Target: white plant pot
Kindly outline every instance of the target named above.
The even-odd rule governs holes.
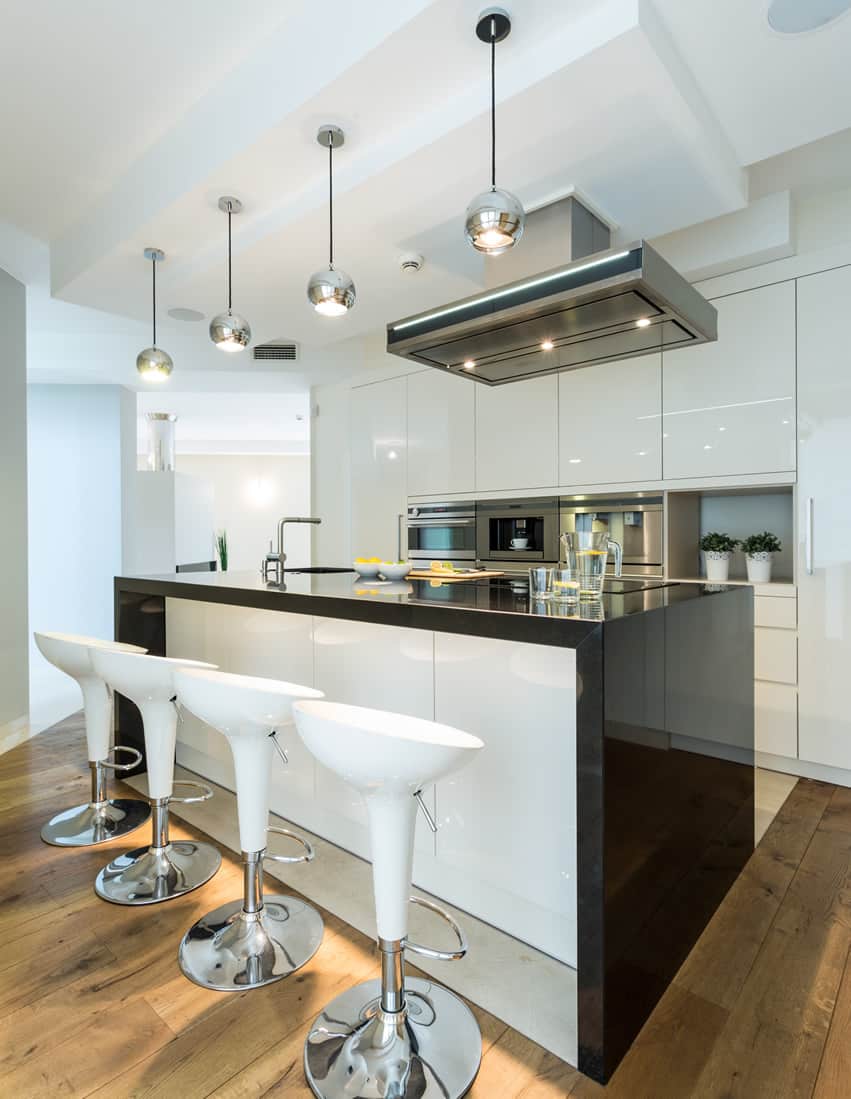
[[[721,552],[717,551],[704,551],[706,580],[713,583],[723,583],[728,580],[729,570],[729,564],[732,554],[728,551]]]
[[[772,564],[773,556],[771,552],[761,552],[746,556],[748,581],[754,584],[769,583],[771,579]]]

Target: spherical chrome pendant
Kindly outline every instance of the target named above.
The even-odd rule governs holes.
[[[165,382],[173,371],[173,361],[168,353],[156,347],[151,347],[139,352],[136,361],[136,368],[141,377],[147,382]]]
[[[238,314],[228,311],[215,316],[210,323],[209,330],[211,341],[220,349],[227,352],[237,352],[243,350],[251,341],[251,330],[247,320]]]
[[[475,196],[466,210],[465,231],[467,240],[473,248],[482,253],[494,256],[506,252],[522,238],[525,222],[525,212],[518,198],[507,190],[492,188]]]
[[[307,297],[317,312],[326,316],[339,316],[344,314],[355,305],[356,292],[353,280],[345,271],[330,268],[313,274],[308,282]]]

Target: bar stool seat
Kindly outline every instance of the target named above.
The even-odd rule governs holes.
[[[122,746],[111,748],[113,703],[111,690],[94,669],[90,654],[93,649],[145,654],[144,648],[101,639],[54,632],[34,632],[36,646],[47,661],[76,680],[82,691],[88,756],[91,778],[91,799],[89,803],[64,810],[49,820],[41,829],[41,838],[47,843],[58,846],[90,846],[104,843],[132,832],[146,822],[150,816],[150,807],[145,800],[133,798],[109,798],[107,794],[106,771],[130,771],[142,758],[135,749]],[[136,757],[121,765],[109,759],[111,752],[129,753]]]
[[[212,669],[215,665],[189,660],[92,649],[92,661],[96,671],[111,687],[133,701],[141,711],[144,734],[149,798],[152,810],[152,839],[150,844],[119,855],[100,871],[95,882],[95,892],[105,900],[124,905],[145,905],[169,900],[187,893],[208,881],[221,866],[221,853],[210,844],[196,841],[169,841],[169,805],[172,801],[184,803],[204,801],[212,797],[212,789],[198,782],[173,781],[177,720],[175,674],[180,668],[192,667]],[[173,794],[174,785],[200,790],[200,794],[178,797]]]
[[[463,935],[454,920],[434,903],[410,897],[416,808],[422,787],[461,768],[484,746],[481,740],[460,730],[413,717],[324,701],[298,701],[292,708],[299,735],[316,759],[361,792],[367,804],[379,949],[381,954],[381,977],[346,990],[327,1006],[312,1025],[305,1044],[304,1067],[309,1087],[321,1099],[457,1099],[469,1090],[481,1061],[481,1034],[472,1012],[457,996],[433,982],[404,976],[404,949],[440,960],[458,960],[467,952]],[[458,935],[458,949],[444,952],[407,941],[409,900],[442,916]]]
[[[322,699],[322,692],[285,682],[209,670],[187,669],[176,673],[176,684],[179,703],[227,737],[234,759],[240,842],[244,867],[244,897],[223,905],[201,918],[185,935],[179,948],[179,963],[185,975],[201,986],[222,991],[236,991],[263,986],[289,975],[307,963],[321,944],[324,927],[320,914],[304,901],[285,895],[263,895],[263,859],[289,864],[310,861],[315,857],[311,845],[288,830],[268,827],[270,774],[276,731],[292,723],[292,703],[297,699]],[[267,832],[284,834],[302,844],[306,853],[298,856],[271,855],[266,852]]]

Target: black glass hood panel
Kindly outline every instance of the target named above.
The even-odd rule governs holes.
[[[454,372],[491,386],[537,376],[709,341],[717,339],[717,310],[645,242],[622,249],[612,249],[386,326],[388,351],[444,371]]]

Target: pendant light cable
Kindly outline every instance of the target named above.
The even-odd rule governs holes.
[[[156,257],[152,257],[152,321],[153,335],[152,346],[156,348],[156,261]]]
[[[333,270],[333,135],[329,134],[328,138],[329,158],[329,269]]]
[[[491,23],[491,142],[492,146],[491,151],[491,189],[496,191],[495,164],[496,126],[495,103],[495,67],[496,45],[496,20],[492,18]]]
[[[232,204],[228,202],[227,216],[228,218],[228,314],[232,313],[232,242],[231,232]]]

